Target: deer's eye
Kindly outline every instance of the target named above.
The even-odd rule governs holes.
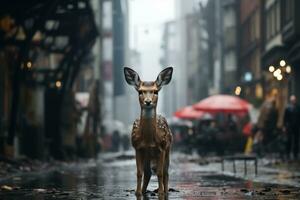
[[[158,91],[154,91],[154,94],[157,95],[158,95]]]
[[[140,96],[141,95],[144,93],[141,91],[138,92]]]

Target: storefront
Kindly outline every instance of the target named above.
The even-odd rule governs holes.
[[[276,107],[278,111],[278,116],[277,127],[282,127],[283,123],[284,114],[284,110],[288,102],[288,97],[290,93],[293,80],[293,74],[291,62],[288,59],[286,53],[286,46],[276,46],[269,51],[264,54],[262,58],[262,62],[264,77],[264,94],[265,100],[269,100],[274,99],[276,102]]]

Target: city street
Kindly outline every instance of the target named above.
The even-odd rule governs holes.
[[[65,1],[41,0],[3,0],[0,9],[0,200],[32,200],[147,199],[278,199],[283,200],[300,199],[300,5],[300,0],[166,0],[160,1],[138,0],[71,0]],[[139,186],[144,172],[146,183],[150,180],[148,188]],[[150,177],[150,170],[157,171],[159,179],[155,173]]]
[[[25,175],[15,176],[0,182],[1,188],[0,199],[10,200],[17,199],[136,199],[134,192],[136,183],[136,176],[135,163],[132,152],[126,154],[108,153],[100,155],[97,162],[91,161],[79,164],[73,163],[66,166],[45,172],[33,173],[26,173]],[[197,157],[189,156],[177,153],[173,153],[170,169],[170,190],[168,199],[247,199],[300,199],[300,194],[299,173],[286,172],[283,170],[277,170],[259,166],[259,172],[256,178],[250,162],[247,180],[238,177],[243,177],[241,172],[242,164],[237,163],[237,176],[233,176],[231,172],[231,164],[227,163],[224,168],[228,170],[222,173],[220,163],[199,164]],[[153,175],[148,188],[150,190],[143,199],[158,199],[158,195],[154,192],[157,187],[157,179]],[[260,160],[259,163],[264,162]]]

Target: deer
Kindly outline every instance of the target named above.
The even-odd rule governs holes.
[[[138,93],[139,102],[141,110],[139,118],[134,121],[131,136],[131,141],[132,145],[135,150],[137,177],[137,185],[135,193],[137,197],[146,193],[149,182],[153,171],[155,171],[158,179],[158,194],[163,195],[168,193],[168,189],[169,173],[168,174],[170,159],[170,152],[172,140],[172,134],[166,119],[162,116],[157,114],[156,110],[158,99],[158,93],[163,86],[169,84],[172,78],[173,68],[169,67],[160,72],[155,81],[141,81],[137,72],[130,68],[124,67],[124,73],[126,82],[134,87]],[[142,188],[141,186],[143,180]]]

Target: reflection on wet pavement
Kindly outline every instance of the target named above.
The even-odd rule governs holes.
[[[136,199],[134,192],[136,181],[135,161],[132,159],[112,160],[108,161],[101,159],[97,162],[91,162],[79,164],[71,164],[68,168],[37,175],[30,175],[18,177],[1,184],[10,185],[12,190],[1,189],[0,198],[9,200],[16,199],[34,199],[38,200],[43,199]],[[256,199],[300,199],[299,188],[288,186],[260,183],[250,181],[246,181],[240,178],[225,175],[218,172],[217,167],[200,166],[198,164],[174,158],[170,168],[170,191],[167,199],[186,199],[190,200],[197,199],[247,199],[251,198]],[[157,187],[157,180],[155,176],[152,176],[148,189],[150,190],[143,199],[158,199],[157,193],[153,192]]]

